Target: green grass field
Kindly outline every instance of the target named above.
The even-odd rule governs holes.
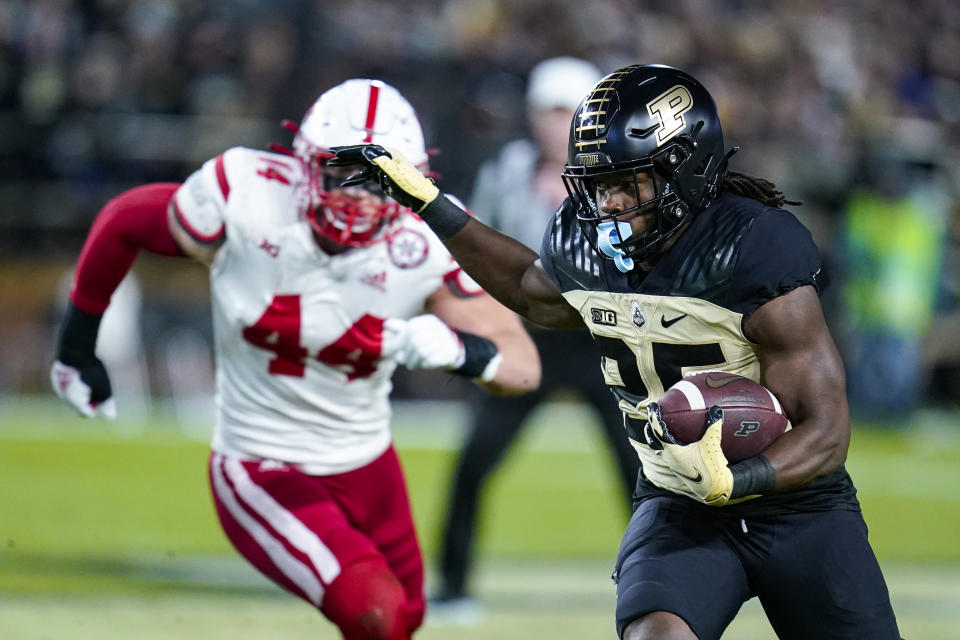
[[[0,404],[0,638],[12,640],[176,639],[335,638],[339,635],[308,606],[278,590],[241,562],[223,538],[211,507],[206,481],[207,446],[160,416],[145,428],[123,429],[102,421],[82,421],[57,404],[8,400]],[[417,638],[554,638],[558,639],[613,638],[614,589],[608,577],[627,513],[615,492],[613,471],[597,434],[578,406],[555,405],[538,412],[534,424],[494,478],[484,506],[476,591],[486,614],[477,626],[453,627],[431,619]],[[960,415],[923,414],[908,431],[893,433],[856,429],[848,466],[857,484],[874,545],[886,574],[903,635],[910,640],[957,638],[960,627],[960,500],[955,489],[960,478]],[[421,539],[431,567],[461,413],[446,406],[407,405],[398,407],[394,429],[408,478]],[[724,637],[739,640],[774,638],[757,604],[750,602]]]

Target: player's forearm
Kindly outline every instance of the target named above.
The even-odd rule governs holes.
[[[87,237],[79,258],[70,295],[71,302],[79,309],[88,314],[102,314],[108,305],[112,295],[130,269],[135,258],[142,248],[156,254],[172,256],[183,255],[167,226],[167,204],[179,185],[175,183],[156,183],[135,188],[122,193],[108,203],[98,214]]]
[[[535,346],[525,331],[521,328],[517,331],[501,331],[488,336],[496,345],[503,359],[494,378],[488,382],[479,382],[487,391],[499,395],[516,395],[530,392],[538,388],[541,380],[541,368],[539,355]]]
[[[583,326],[578,313],[569,306],[538,264],[539,256],[520,242],[474,219],[441,195],[429,204],[420,214],[444,243],[463,269],[489,293],[507,307],[536,324],[553,327],[574,328]]]
[[[764,453],[774,468],[776,480],[774,488],[776,492],[788,491],[805,485],[836,470],[845,462],[850,442],[850,423],[842,371],[834,371],[824,364],[822,378],[826,381],[816,389],[796,396],[783,392],[784,407],[793,421],[792,428],[775,441]],[[806,402],[802,402],[802,397],[811,398]]]
[[[524,293],[522,285],[524,275],[538,258],[537,254],[521,243],[480,222],[471,219],[461,231],[443,241],[462,268],[480,284],[482,288],[503,304],[521,315],[527,315],[530,302]]]
[[[774,487],[774,492],[782,492],[796,489],[837,470],[845,461],[848,440],[843,443],[822,440],[815,429],[807,425],[800,425],[787,432],[764,453],[774,469],[776,481]]]

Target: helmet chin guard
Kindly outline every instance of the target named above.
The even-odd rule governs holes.
[[[359,247],[386,240],[396,228],[399,217],[408,211],[371,185],[343,188],[339,184],[350,172],[336,171],[325,165],[332,156],[330,147],[373,143],[399,151],[420,169],[426,171],[428,167],[428,156],[420,123],[412,106],[395,88],[379,80],[367,79],[351,79],[325,92],[308,110],[299,127],[294,126],[293,154],[303,165],[305,178],[298,188],[301,200],[301,210],[315,232],[339,245]]]
[[[617,265],[622,270],[627,258],[643,261],[659,255],[665,242],[716,197],[718,185],[726,170],[727,160],[717,109],[712,97],[699,82],[685,72],[663,65],[632,65],[604,77],[582,101],[573,119],[563,180],[582,224],[593,226],[619,220],[633,211],[654,213],[654,221],[650,229],[634,237],[621,234],[619,225],[612,225],[610,240],[621,256]],[[632,172],[637,205],[629,210],[606,213],[599,208],[595,195],[598,181],[623,172]],[[640,201],[636,174],[649,172],[654,188],[654,198]],[[609,253],[595,247],[602,257],[614,259]]]

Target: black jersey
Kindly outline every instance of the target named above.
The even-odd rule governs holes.
[[[546,231],[541,250],[541,264],[568,302],[580,312],[600,351],[602,375],[624,411],[627,433],[641,460],[654,455],[642,437],[647,405],[685,375],[708,370],[727,371],[760,381],[759,347],[744,334],[745,319],[759,306],[802,285],[821,286],[819,253],[807,229],[791,214],[744,197],[724,194],[699,213],[649,274],[638,269],[622,274],[611,261],[599,257],[577,219],[571,202],[565,202]],[[793,492],[759,498],[727,508],[748,511],[770,507],[813,509],[845,503],[858,508],[853,486],[844,468]],[[640,477],[638,497],[667,493]]]

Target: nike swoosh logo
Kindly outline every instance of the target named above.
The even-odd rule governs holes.
[[[663,315],[661,318],[661,323],[664,328],[668,328],[683,318],[687,317],[687,314],[683,314],[675,318],[668,320]]]
[[[691,481],[695,483],[699,483],[702,482],[703,478],[702,474],[698,471],[696,476],[691,476],[681,473],[677,471],[673,471],[678,475]]]
[[[705,381],[708,386],[712,388],[719,388],[726,385],[739,379],[739,377],[737,376],[719,377],[721,378],[714,377],[710,375],[705,376]]]

